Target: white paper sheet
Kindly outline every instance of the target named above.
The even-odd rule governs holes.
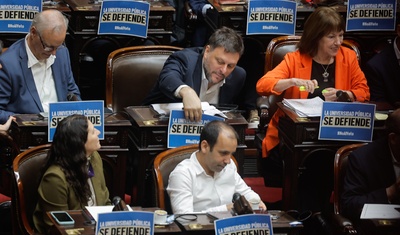
[[[400,219],[400,213],[396,208],[400,209],[400,205],[396,204],[365,204],[362,211],[360,218],[363,219]]]
[[[319,97],[315,97],[311,99],[283,99],[282,103],[287,107],[295,111],[299,117],[317,117],[321,116],[322,112],[323,100]]]
[[[171,110],[182,110],[183,108],[183,103],[165,103],[161,104],[151,104],[151,106],[158,114],[163,115],[169,115]],[[202,108],[204,114],[211,115],[213,116],[218,115],[224,118],[228,118],[227,117],[222,111],[218,110],[215,106],[211,105],[207,102],[201,102]]]
[[[96,221],[97,223],[98,219],[98,214],[103,213],[113,212],[112,211],[114,207],[115,206],[86,206],[86,208],[92,216]],[[127,206],[129,210],[129,211],[133,211],[131,207],[128,204]]]

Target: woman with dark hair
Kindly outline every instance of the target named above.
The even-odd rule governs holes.
[[[99,132],[89,120],[84,115],[72,115],[63,119],[58,125],[55,132],[52,144],[47,156],[47,163],[44,168],[44,173],[38,189],[38,201],[34,215],[34,222],[37,233],[46,234],[52,225],[46,214],[47,211],[78,210],[82,209],[86,206],[94,206],[111,205],[103,171],[102,159],[97,151],[101,146],[98,138]]]
[[[345,26],[343,18],[338,14],[334,8],[326,7],[318,7],[306,20],[301,38],[297,46],[298,50],[285,54],[283,61],[273,69],[265,74],[257,83],[256,89],[259,95],[280,95],[284,92],[283,97],[287,99],[303,99],[319,97],[326,101],[338,101],[337,93],[347,94],[351,101],[365,102],[369,100],[370,94],[365,75],[360,68],[356,53],[352,50],[341,45],[343,41]],[[299,185],[312,185],[318,192],[313,194],[304,187],[298,190],[305,192],[308,202],[302,201],[299,209],[306,209],[315,211],[324,210],[325,202],[329,200],[333,175],[332,164],[334,154],[315,150],[307,159],[307,172],[301,176],[305,181],[299,180]],[[279,151],[278,121],[280,117],[284,116],[283,110],[278,109],[269,123],[265,137],[262,143],[262,155],[265,168],[271,165],[282,168],[282,157]],[[307,179],[322,181],[313,184]],[[319,160],[325,160],[329,163],[318,164]],[[301,201],[302,195],[296,195]],[[321,170],[324,175],[317,175]],[[315,199],[317,197],[322,194],[321,198]],[[310,170],[315,168],[315,171]]]
[[[338,97],[335,95],[339,89],[348,94],[351,100],[361,102],[368,101],[370,97],[369,88],[364,74],[359,65],[357,57],[354,51],[341,45],[343,41],[345,26],[343,19],[334,8],[324,7],[318,7],[308,18],[304,26],[304,30],[298,45],[298,50],[286,54],[283,61],[272,70],[266,73],[258,82],[256,88],[259,95],[279,95],[285,91],[284,98],[288,99],[311,98],[319,96],[326,101],[336,101]],[[269,125],[265,139],[263,141],[263,157],[267,156],[269,152],[277,146],[279,142],[277,126],[279,118],[284,114],[279,109],[274,115]]]

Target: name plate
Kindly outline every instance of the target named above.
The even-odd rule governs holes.
[[[273,230],[270,215],[266,214],[248,214],[242,215],[223,219],[216,220],[214,221],[215,229],[215,234],[218,235],[244,234],[252,234],[273,235]]]
[[[168,127],[168,139],[167,148],[173,148],[193,144],[198,144],[200,139],[200,134],[205,124],[213,120],[225,120],[220,117],[203,114],[200,122],[192,122],[186,119],[185,120],[184,111],[180,110],[171,110],[170,115]]]
[[[332,140],[355,141],[372,141],[374,122],[375,104],[368,104],[353,102],[354,103],[340,102],[323,102],[322,115],[320,121],[319,139],[324,140]]]

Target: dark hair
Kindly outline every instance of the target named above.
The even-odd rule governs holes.
[[[385,122],[385,128],[388,134],[391,133],[395,133],[400,135],[400,108],[397,109],[392,112],[394,113],[389,114],[388,117]]]
[[[204,126],[200,135],[199,150],[201,150],[201,141],[206,140],[210,147],[210,151],[212,151],[217,141],[219,135],[223,129],[227,129],[234,133],[236,139],[239,140],[239,137],[237,133],[232,126],[228,125],[227,123],[222,121],[215,120],[210,122],[209,122]]]
[[[328,34],[332,32],[337,32],[345,30],[345,24],[343,19],[341,15],[337,13],[335,9],[330,7],[318,7],[307,19],[304,25],[304,30],[302,34],[301,38],[298,44],[298,48],[301,54],[307,54],[312,57],[316,55],[318,50],[318,44],[321,38]]]
[[[85,146],[87,140],[88,130],[88,119],[82,115],[72,115],[65,118],[58,123],[53,139],[53,141],[47,156],[48,161],[45,170],[52,165],[58,165],[64,173],[67,181],[74,190],[75,194],[82,204],[86,204],[91,194],[89,186],[87,182],[88,178],[87,161]]]
[[[225,52],[232,53],[239,53],[240,57],[243,54],[244,50],[244,46],[242,38],[236,31],[230,28],[223,26],[215,31],[210,37],[207,44],[205,45],[209,45],[211,50],[213,50],[218,47],[223,47],[225,50]]]

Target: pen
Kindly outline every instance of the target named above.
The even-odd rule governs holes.
[[[301,91],[306,91],[306,90],[305,86],[300,86],[299,89]],[[319,88],[319,86],[316,86],[315,89]]]

